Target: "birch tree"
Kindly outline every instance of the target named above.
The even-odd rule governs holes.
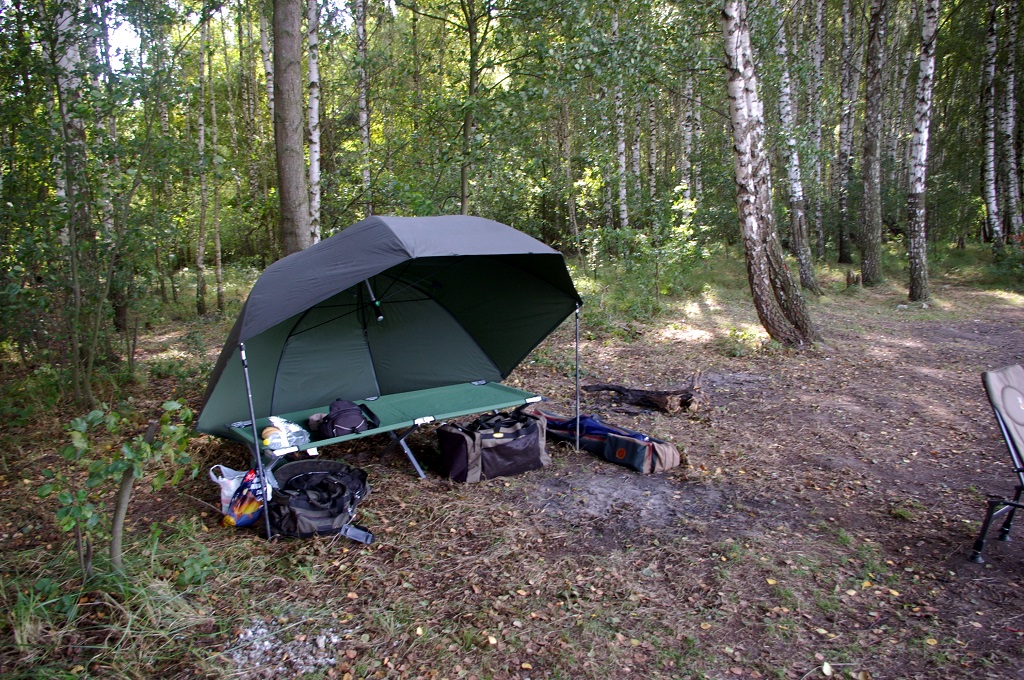
[[[373,215],[372,184],[370,162],[371,146],[369,101],[369,83],[367,65],[368,54],[366,28],[366,10],[367,0],[355,0],[355,20],[357,55],[358,87],[358,120],[361,143],[361,170],[363,194],[363,200],[366,216]]]
[[[1003,154],[1006,170],[1006,202],[1008,231],[1010,235],[1020,235],[1024,229],[1024,216],[1022,216],[1022,202],[1020,178],[1016,147],[1016,59],[1018,28],[1018,8],[1019,0],[1012,0],[1005,5],[1007,29],[1007,57],[1004,71],[1004,82],[1000,123]]]
[[[814,37],[812,49],[811,121],[812,174],[814,185],[814,221],[816,252],[817,260],[823,260],[825,256],[823,169],[822,148],[822,132],[824,103],[822,99],[824,79],[823,68],[825,49],[825,0],[814,0]]]
[[[779,105],[782,133],[785,140],[787,152],[787,170],[789,189],[790,233],[792,248],[798,260],[800,281],[803,288],[815,295],[822,295],[814,274],[809,237],[799,151],[797,146],[795,114],[793,110],[788,57],[788,50],[785,25],[782,14],[779,10],[777,0],[772,3],[778,18],[778,28],[776,38],[776,54],[779,58],[781,70]]]
[[[319,38],[320,16],[319,0],[307,0],[308,91],[307,114],[307,124],[309,163],[308,174],[309,210],[309,225],[310,243],[317,243],[321,238],[321,145],[320,100]]]
[[[838,234],[838,263],[845,264],[852,264],[851,231],[852,218],[849,207],[849,190],[852,179],[852,153],[854,138],[854,121],[856,93],[859,85],[858,76],[860,69],[855,61],[852,29],[853,15],[851,8],[851,0],[842,0],[841,19],[841,104],[837,161],[835,169],[839,227]]]
[[[809,317],[797,283],[786,265],[774,223],[769,160],[765,146],[763,107],[759,95],[747,22],[745,0],[726,0],[722,11],[722,28],[725,41],[727,84],[738,211],[746,257],[748,277],[757,314],[768,334],[777,341],[790,346],[803,346],[821,339]]]
[[[1002,249],[1004,238],[997,194],[996,163],[996,59],[998,43],[997,30],[998,0],[989,0],[989,17],[986,41],[986,53],[984,63],[984,84],[983,91],[984,125],[982,190],[986,211],[987,236],[991,238],[997,249]]]
[[[865,82],[866,91],[863,136],[863,177],[864,184],[863,215],[860,241],[862,281],[866,286],[881,283],[882,193],[881,153],[883,128],[883,86],[885,59],[885,42],[888,0],[871,0]]]
[[[200,209],[198,221],[198,231],[195,254],[196,280],[196,309],[199,317],[207,313],[205,269],[206,245],[206,223],[208,198],[205,129],[205,113],[207,90],[206,67],[206,55],[209,36],[209,21],[205,4],[202,11],[200,32],[199,73],[199,97],[197,117],[198,170],[200,181]]]
[[[921,40],[918,79],[916,90],[913,133],[910,148],[910,160],[907,203],[910,277],[909,296],[910,301],[922,301],[930,298],[927,261],[926,214],[925,198],[928,158],[929,135],[932,107],[932,101],[939,8],[940,0],[925,0],[921,22]]]
[[[624,97],[624,89],[622,75],[617,73],[616,78],[614,96],[614,109],[615,125],[619,213],[619,226],[624,230],[629,228],[628,203],[628,186]],[[613,46],[617,46],[619,38],[619,15],[617,9],[612,13],[612,33],[611,37]]]

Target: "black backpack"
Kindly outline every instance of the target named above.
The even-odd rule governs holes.
[[[330,405],[329,412],[320,422],[317,427],[318,434],[325,438],[334,438],[362,432],[378,426],[379,422],[374,414],[365,406],[343,399],[336,399]]]
[[[290,462],[272,472],[279,486],[273,493],[269,508],[269,517],[273,533],[285,536],[306,538],[316,535],[340,534],[363,543],[371,543],[374,536],[363,528],[352,524],[358,503],[369,495],[370,489],[365,471],[338,461],[316,459]]]

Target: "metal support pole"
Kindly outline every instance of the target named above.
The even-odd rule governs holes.
[[[580,370],[579,366],[580,356],[580,306],[578,302],[575,311],[575,411],[576,433],[576,439],[575,446],[578,451],[580,447]]]
[[[239,343],[239,349],[245,382],[253,436],[253,451],[256,461],[261,490],[261,498],[267,539],[271,539],[271,527],[269,518],[268,497],[270,489],[259,448],[259,434],[257,430],[256,419],[244,343]]]

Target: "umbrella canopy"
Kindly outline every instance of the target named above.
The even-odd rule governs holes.
[[[256,281],[211,373],[197,430],[230,438],[229,423],[250,418],[238,344],[245,343],[256,418],[319,407],[339,397],[353,400],[468,382],[502,380],[581,303],[561,254],[535,239],[498,222],[470,216],[368,218],[307,249],[274,262]]]

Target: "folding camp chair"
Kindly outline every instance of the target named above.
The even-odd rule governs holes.
[[[987,502],[987,512],[979,533],[974,543],[970,559],[978,563],[984,563],[982,555],[986,541],[986,536],[993,521],[999,516],[1006,515],[998,536],[999,540],[1008,541],[1016,510],[1024,508],[1021,497],[1024,492],[1024,425],[1024,369],[1019,365],[1011,365],[1000,369],[983,373],[982,378],[986,391],[1012,460],[1012,469],[1017,477],[1017,485],[1012,499],[998,496],[990,496]]]

